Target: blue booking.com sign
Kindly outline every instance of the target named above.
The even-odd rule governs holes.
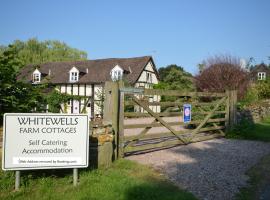
[[[191,122],[191,104],[184,104],[183,107],[183,119],[184,123],[188,123]]]

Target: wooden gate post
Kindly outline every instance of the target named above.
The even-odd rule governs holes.
[[[232,129],[237,122],[237,90],[233,90],[229,91],[229,129]]]
[[[113,103],[112,98],[113,98],[112,94],[113,86],[113,82],[105,82],[104,93],[104,104],[103,119],[103,123],[106,124],[112,124],[112,120],[113,112],[112,114]]]
[[[105,85],[105,95],[104,116],[104,123],[111,123],[114,133],[114,159],[116,159],[120,157],[123,157],[123,122],[124,118],[123,114],[124,110],[124,103],[123,105],[124,93],[120,95],[120,90],[123,86],[123,82],[122,81],[119,81],[115,82],[106,82]]]
[[[106,82],[105,85],[105,97],[104,114],[103,118],[104,124],[112,124],[112,128],[114,133],[114,144],[113,142],[114,148],[114,154],[113,158],[114,160],[118,158],[118,145],[119,141],[118,132],[118,112],[119,92],[119,86],[117,82]]]
[[[120,158],[124,157],[124,96],[125,96],[124,92],[120,92],[120,91],[124,86],[124,82],[121,80],[117,82],[118,84],[118,118],[118,152],[118,158]]]
[[[227,133],[230,129],[230,90],[226,90],[226,98],[227,96],[226,102],[226,106],[225,111],[226,109],[225,120],[225,132]]]
[[[120,92],[119,95],[119,113],[118,111],[119,119],[118,124],[119,124],[118,128],[119,136],[119,144],[118,149],[119,147],[119,152],[118,157],[120,158],[124,157],[124,106],[124,100],[125,94],[124,92]],[[119,84],[119,88],[120,90],[123,86],[123,84],[121,81]]]

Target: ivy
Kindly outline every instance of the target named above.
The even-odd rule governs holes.
[[[73,95],[65,94],[61,93],[55,89],[53,89],[52,92],[49,93],[45,95],[46,97],[46,102],[48,106],[48,111],[54,113],[58,113],[60,112],[67,113],[67,103],[72,100],[76,100],[81,101],[84,97]],[[63,109],[62,107],[61,105],[63,105]]]

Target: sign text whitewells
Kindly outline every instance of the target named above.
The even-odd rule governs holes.
[[[14,113],[8,113],[4,115],[3,146],[2,166],[3,170],[18,170],[39,169],[62,168],[82,168],[88,166],[89,138],[88,116],[80,114],[58,114]]]

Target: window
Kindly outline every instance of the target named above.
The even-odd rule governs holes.
[[[79,78],[78,73],[79,72],[70,72],[70,82],[77,82],[78,80],[78,76]]]
[[[33,82],[35,83],[40,82],[40,74],[33,74]]]
[[[116,65],[111,71],[111,77],[113,81],[121,80],[123,75],[123,70],[120,66]]]
[[[113,75],[115,80],[121,80],[122,78],[122,71],[120,70],[116,70],[115,72],[114,70],[114,75]]]
[[[75,66],[73,67],[72,68],[69,72],[69,81],[71,82],[75,82],[79,81],[79,71]]]
[[[258,72],[258,80],[266,80],[266,73],[264,72]]]
[[[37,68],[33,73],[32,78],[32,82],[35,83],[39,83],[41,80],[41,74]]]
[[[147,82],[152,83],[152,74],[148,72],[147,73],[147,81],[146,79]]]

